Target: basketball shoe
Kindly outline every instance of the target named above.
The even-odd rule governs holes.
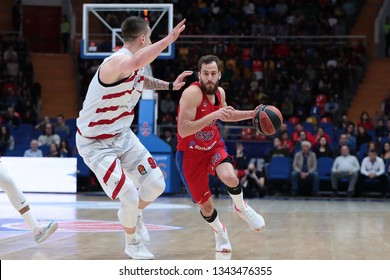
[[[142,241],[147,243],[148,242],[150,241],[150,236],[146,227],[143,221],[142,214],[143,213],[140,213],[137,218],[136,231],[137,235],[141,238]]]
[[[224,226],[223,231],[217,231],[219,232],[214,231],[215,238],[216,244],[216,252],[227,252],[225,253],[231,252],[232,248],[228,237],[226,228]]]
[[[56,222],[51,222],[49,223],[40,223],[34,230],[34,236],[35,240],[38,244],[44,241],[56,231],[58,227],[58,223]]]
[[[239,217],[240,217],[246,221],[250,227],[252,229],[256,231],[261,231],[265,226],[265,222],[262,216],[255,212],[250,206],[245,203],[245,207],[242,210],[238,209],[234,204],[234,207]]]
[[[125,250],[125,254],[132,258],[132,259],[145,260],[154,259],[154,255],[148,250],[140,238],[141,237],[136,236],[132,241],[130,244],[126,244]]]

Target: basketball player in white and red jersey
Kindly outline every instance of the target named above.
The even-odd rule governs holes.
[[[207,55],[200,58],[198,62],[198,68],[199,82],[194,83],[185,89],[180,99],[178,125],[178,140],[176,160],[183,181],[193,200],[200,208],[200,214],[213,229],[215,234],[216,252],[231,252],[231,247],[226,228],[220,221],[212,199],[212,194],[209,188],[208,174],[215,175],[227,186],[227,190],[234,202],[234,208],[238,215],[247,222],[254,231],[261,231],[265,225],[263,217],[257,213],[248,205],[243,200],[242,188],[233,167],[231,155],[229,156],[216,124],[217,120],[232,122],[250,119],[254,116],[256,110],[236,110],[232,107],[227,105],[225,98],[225,92],[218,84],[221,77],[219,58],[213,55]]]
[[[105,193],[113,200],[118,198],[120,202],[118,217],[124,228],[126,238],[125,253],[133,259],[154,259],[153,255],[146,247],[144,243],[149,241],[149,235],[142,221],[141,211],[163,193],[165,186],[163,174],[151,155],[129,127],[134,119],[134,108],[139,100],[143,89],[160,90],[178,90],[186,83],[182,82],[186,76],[191,75],[193,71],[186,71],[179,75],[175,81],[170,83],[151,77],[145,76],[143,67],[150,63],[169,45],[174,42],[185,28],[185,20],[181,21],[166,37],[151,45],[151,32],[148,22],[142,18],[133,16],[126,19],[121,25],[122,35],[124,39],[124,46],[103,61],[90,83],[88,91],[77,121],[78,132],[76,136],[77,149],[87,165],[96,175]]]

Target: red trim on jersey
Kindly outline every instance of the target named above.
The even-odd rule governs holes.
[[[96,113],[103,113],[109,111],[115,111],[119,108],[119,104],[118,106],[114,106],[99,108],[97,108]]]
[[[117,197],[117,196],[122,188],[124,184],[126,177],[122,168],[122,175],[119,182],[118,183],[114,190],[112,195],[112,199],[116,199]]]
[[[107,171],[103,178],[103,181],[106,185],[107,183],[107,182],[109,179],[116,166],[116,159],[115,159]]]
[[[133,87],[133,89],[115,93],[104,95],[102,98],[102,100],[109,99],[118,98],[126,94],[132,94],[132,92],[134,89]]]
[[[104,125],[111,124],[120,119],[127,116],[134,115],[134,108],[131,112],[127,111],[112,119],[104,119],[94,122],[90,122],[88,126],[89,127],[91,127],[99,125]]]
[[[137,75],[139,70],[137,70],[133,72],[133,75],[132,75],[125,80],[124,82],[130,82],[134,80]]]
[[[77,128],[77,132],[82,136],[89,139],[94,139],[99,140],[108,139],[116,136],[118,134],[101,134],[94,137],[89,137],[83,136],[80,130],[78,129]]]

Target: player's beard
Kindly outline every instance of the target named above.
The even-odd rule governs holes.
[[[202,81],[200,81],[201,88],[203,92],[207,95],[211,95],[209,96],[215,95],[218,89],[218,83],[217,83],[213,85],[210,83],[211,84],[206,84]]]

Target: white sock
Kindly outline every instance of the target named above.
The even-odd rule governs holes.
[[[216,232],[223,231],[224,227],[224,226],[220,221],[218,216],[217,216],[214,221],[210,223],[209,221],[208,223]]]
[[[241,210],[240,211],[245,207],[245,203],[243,199],[243,194],[242,190],[240,194],[238,194],[234,195],[229,193],[229,194],[231,197],[237,209]]]
[[[133,241],[135,237],[135,233],[131,234],[129,234],[125,232],[126,240],[127,244],[131,244]]]
[[[35,227],[36,229],[37,223],[37,222],[35,218],[32,214],[30,210],[28,211],[23,214],[22,215],[23,218],[27,224],[31,231],[34,231]]]

